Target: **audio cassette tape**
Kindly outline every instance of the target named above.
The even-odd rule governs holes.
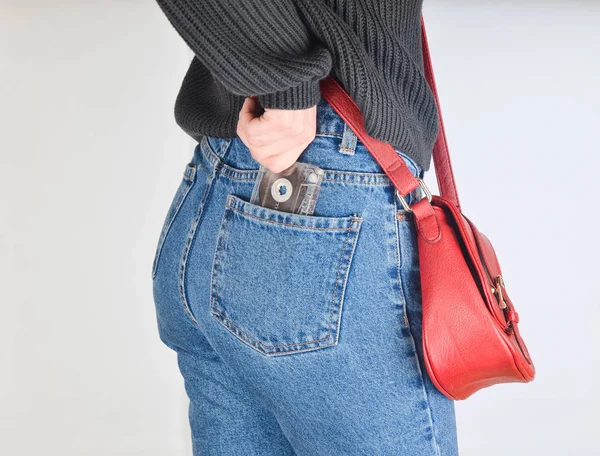
[[[282,211],[307,215],[313,214],[319,191],[325,172],[320,168],[307,163],[296,162],[291,167],[279,173],[274,173],[261,164],[254,186],[250,202],[257,205]]]

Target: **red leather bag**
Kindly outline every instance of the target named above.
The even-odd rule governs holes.
[[[403,160],[390,145],[367,135],[362,114],[352,99],[332,76],[321,81],[321,94],[353,130],[390,178],[405,209],[413,213],[417,231],[422,298],[422,311],[423,351],[427,371],[435,386],[446,396],[454,400],[463,400],[482,388],[500,383],[533,381],[535,374],[535,368],[518,328],[519,317],[508,295],[496,255],[490,242],[462,212],[452,170],[424,24],[422,22],[422,42],[426,78],[435,96],[440,121],[439,134],[432,154],[440,195],[433,195],[422,180],[413,176]],[[420,186],[426,196],[409,207],[403,198]]]

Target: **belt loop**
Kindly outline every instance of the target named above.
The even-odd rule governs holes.
[[[344,123],[344,129],[341,143],[339,147],[339,152],[345,155],[354,155],[357,141],[357,137],[354,132],[345,121]]]
[[[230,144],[233,140],[233,138],[222,138],[205,135],[201,139],[201,141],[204,140],[208,143],[208,147],[212,150],[217,157],[221,160],[225,158],[225,155],[228,150]]]
[[[218,156],[222,159],[224,159],[229,146],[233,139],[234,138],[223,138],[221,139],[220,140],[220,147],[218,151],[217,150]]]

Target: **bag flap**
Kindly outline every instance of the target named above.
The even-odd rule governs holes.
[[[434,194],[431,201],[432,205],[442,208],[453,223],[453,227],[457,237],[461,239],[466,259],[471,269],[474,278],[478,285],[483,298],[489,310],[503,327],[508,328],[509,326],[503,311],[499,305],[498,299],[493,292],[496,286],[494,278],[502,273],[494,249],[489,241],[459,209],[451,202]]]

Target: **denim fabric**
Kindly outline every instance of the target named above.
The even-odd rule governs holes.
[[[421,295],[416,235],[412,213],[404,211],[390,180],[354,133],[323,98],[317,106],[317,136],[297,160],[323,167],[325,174],[313,215],[305,216],[266,208],[249,203],[259,166],[241,140],[203,137],[196,147],[171,204],[160,236],[152,269],[155,302],[160,338],[175,351],[190,401],[189,414],[195,455],[285,456],[396,455],[458,455],[454,402],[437,390],[426,373],[421,346]],[[423,177],[423,170],[408,156],[397,150],[415,176]],[[422,197],[419,188],[405,198],[409,204]]]

